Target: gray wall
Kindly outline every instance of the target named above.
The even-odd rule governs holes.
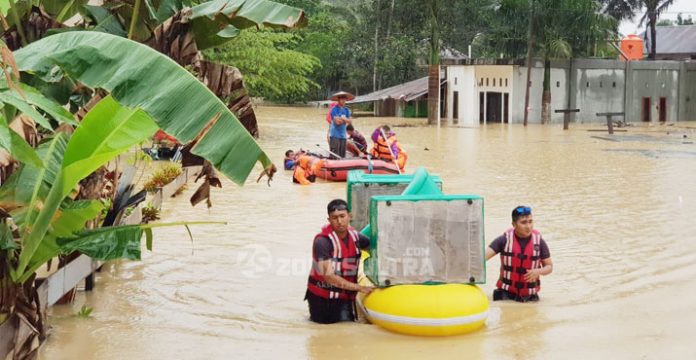
[[[643,98],[649,98],[651,103],[650,110],[651,115],[650,119],[654,122],[659,120],[659,102],[661,97],[666,98],[667,104],[667,121],[676,121],[678,116],[679,106],[679,79],[681,67],[680,62],[674,61],[643,61],[629,63],[629,75],[627,85],[626,120],[630,122],[640,122],[642,118],[642,102]],[[696,84],[691,84],[692,88]]]
[[[554,110],[567,108],[568,104],[568,71],[567,62],[559,62],[553,61],[551,65],[551,123],[562,123],[563,119],[563,114],[556,114]],[[530,111],[528,119],[528,123],[541,123],[542,98],[544,70],[542,61],[538,59],[534,61],[531,75],[530,102],[529,100]],[[513,72],[513,93],[510,107],[514,109],[511,123],[523,123],[527,73],[527,66],[515,66]]]
[[[571,95],[571,108],[581,110],[571,116],[572,121],[580,123],[604,121],[605,118],[598,118],[595,114],[605,112],[623,112],[624,106],[625,76],[625,62],[610,60],[577,59],[569,62],[572,69],[573,78],[571,80]]]
[[[588,59],[575,59],[567,61],[552,61],[551,91],[552,95],[552,110],[571,108],[576,108],[581,111],[571,115],[571,121],[576,123],[601,122],[606,121],[604,117],[597,117],[595,113],[608,112],[626,112],[625,120],[631,122],[640,122],[642,118],[642,110],[643,98],[650,98],[650,115],[652,123],[659,121],[659,111],[660,98],[665,98],[667,106],[666,121],[683,121],[696,120],[696,63],[673,61],[633,61],[628,63],[618,60]],[[536,59],[532,71],[532,84],[530,96],[530,123],[539,123],[540,119],[543,73],[543,61]],[[522,124],[524,115],[524,102],[526,78],[526,66],[515,66],[514,77],[513,106],[516,110],[512,122]],[[562,114],[553,113],[552,123],[562,123]],[[570,93],[570,99],[566,96]]]
[[[684,62],[681,63],[680,78],[680,97],[679,104],[680,110],[678,119],[685,121],[692,121],[696,120],[696,63],[690,63]]]

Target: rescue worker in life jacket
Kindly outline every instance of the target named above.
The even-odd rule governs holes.
[[[373,158],[381,159],[392,164],[394,157],[396,162],[402,172],[404,171],[406,160],[407,162],[407,154],[401,147],[396,137],[396,134],[392,131],[388,125],[384,125],[374,130],[371,137],[373,141],[373,146],[371,150],[371,154]],[[383,134],[387,137],[385,140]]]
[[[309,185],[315,181],[316,177],[311,164],[311,157],[305,155],[301,155],[297,161],[295,165],[293,176],[293,182],[302,185]]]
[[[512,210],[512,223],[513,227],[494,240],[486,250],[486,261],[499,253],[501,261],[500,275],[493,296],[493,300],[515,300],[520,302],[535,301],[539,300],[538,292],[540,291],[540,276],[552,273],[553,265],[548,246],[542,238],[541,233],[533,228],[533,219],[531,207],[526,206],[519,206]]]
[[[358,269],[360,258],[360,250],[369,248],[370,239],[350,227],[350,216],[345,200],[335,199],[330,202],[327,207],[329,224],[323,226],[320,233],[315,236],[312,249],[312,263],[305,298],[308,302],[311,321],[324,324],[335,323],[341,321],[355,321],[357,317],[355,309],[355,297],[358,292],[369,294],[373,288],[357,284]]]

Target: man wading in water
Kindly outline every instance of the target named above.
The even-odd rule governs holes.
[[[513,227],[494,240],[486,250],[486,261],[500,252],[501,256],[501,265],[500,276],[493,294],[493,300],[515,300],[520,302],[539,301],[538,293],[540,289],[540,276],[550,274],[554,268],[550,255],[549,249],[540,232],[533,229],[533,220],[531,208],[526,206],[519,206],[512,210],[512,223]]]
[[[308,302],[311,321],[326,324],[342,321],[356,321],[356,316],[354,301],[357,292],[368,294],[372,291],[372,287],[361,286],[357,284],[357,276],[360,257],[360,249],[369,249],[370,239],[350,227],[350,216],[345,200],[337,199],[331,201],[327,207],[329,224],[323,226],[321,232],[315,236],[312,250],[313,262],[309,277],[305,298]]]

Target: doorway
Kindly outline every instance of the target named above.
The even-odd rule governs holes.
[[[453,119],[457,119],[459,118],[458,113],[458,103],[459,95],[458,91],[454,91],[453,94],[453,98],[452,102],[453,108],[453,115],[452,113]]]
[[[505,93],[504,96],[503,107],[504,105],[503,112],[503,119],[506,124],[509,122],[509,93]]]
[[[502,93],[498,92],[487,92],[486,95],[486,122],[491,123],[503,123]]]
[[[666,122],[667,120],[667,98],[665,97],[660,97],[659,102],[659,122]]]
[[[649,97],[644,97],[642,100],[642,121],[645,122],[650,122],[651,120],[651,98]]]
[[[483,124],[485,120],[484,116],[485,112],[485,93],[480,91],[479,96],[479,121],[482,125]]]

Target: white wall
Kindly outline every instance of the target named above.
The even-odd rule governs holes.
[[[513,66],[509,65],[453,65],[447,67],[447,77],[448,81],[447,92],[447,120],[450,124],[456,121],[453,117],[453,105],[454,91],[458,92],[458,123],[462,125],[471,126],[475,126],[479,124],[480,101],[479,94],[483,92],[493,92],[508,93],[510,101],[509,110],[509,119],[512,120],[515,112],[513,104]]]
[[[450,124],[457,122],[461,125],[474,126],[478,124],[478,104],[476,94],[477,85],[475,79],[474,68],[470,66],[457,65],[457,66],[447,66],[447,77],[448,81],[447,92],[447,122]],[[455,90],[458,94],[458,119],[453,118],[454,111],[453,107]]]
[[[514,70],[512,65],[475,65],[476,81],[478,88],[474,98],[478,105],[480,101],[480,93],[493,92],[503,93],[503,103],[504,101],[504,94],[509,94],[509,110],[508,121],[513,121],[515,110],[513,105],[514,93],[513,95],[514,83]],[[479,111],[476,114],[476,121],[479,122]],[[487,104],[485,104],[484,113],[484,122],[485,120],[485,115]],[[500,114],[503,114],[502,109]]]

